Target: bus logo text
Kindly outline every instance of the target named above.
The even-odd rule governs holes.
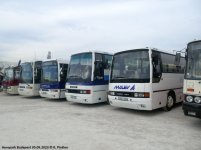
[[[135,85],[132,86],[131,89],[130,86],[126,85],[117,85],[113,88],[116,89],[127,89],[125,90],[129,89],[130,88],[130,92],[131,91],[134,91],[135,89]]]

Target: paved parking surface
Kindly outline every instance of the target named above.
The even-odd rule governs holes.
[[[1,92],[0,95],[0,146],[65,146],[72,150],[136,150],[140,149],[151,150],[171,150],[175,149],[182,150],[201,150],[201,119],[183,116],[181,105],[176,106],[171,112],[165,112],[162,110],[155,110],[150,112],[146,111],[139,111],[113,107],[107,104],[85,105],[68,102],[64,100],[50,100],[43,98],[28,98],[20,96],[8,96]]]

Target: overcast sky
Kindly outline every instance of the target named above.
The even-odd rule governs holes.
[[[146,47],[153,47],[172,52],[173,49],[179,50],[184,48],[188,42],[197,39],[201,39],[201,0],[0,0],[0,61],[18,61],[19,59],[26,60],[33,60],[35,55],[37,59],[45,59],[48,51],[52,51],[52,58],[58,58],[69,59],[71,54],[92,50],[106,51],[114,53],[123,50]]]

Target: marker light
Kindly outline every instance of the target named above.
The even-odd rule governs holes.
[[[187,88],[187,91],[190,92],[194,92],[194,89],[191,88]]]
[[[32,89],[34,87],[27,86],[26,88],[28,89]]]

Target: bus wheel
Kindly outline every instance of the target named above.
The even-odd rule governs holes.
[[[168,111],[170,111],[173,107],[175,102],[175,98],[173,94],[169,93],[167,97],[167,102],[165,107],[163,107],[163,110]]]
[[[108,97],[106,103],[110,105],[110,104]]]

